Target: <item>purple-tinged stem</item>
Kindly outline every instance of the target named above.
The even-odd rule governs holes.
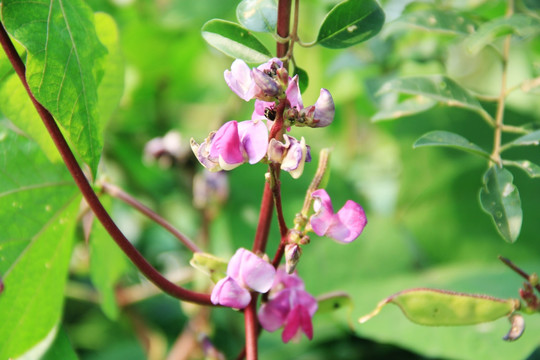
[[[50,112],[46,109],[36,100],[31,91],[25,77],[25,67],[2,24],[0,22],[0,42],[6,54],[27,92],[32,102],[60,153],[65,164],[91,209],[107,231],[121,249],[145,276],[164,292],[178,299],[205,305],[212,305],[209,294],[204,294],[185,289],[169,281],[158,272],[127,239],[119,229],[101,203],[89,183]]]

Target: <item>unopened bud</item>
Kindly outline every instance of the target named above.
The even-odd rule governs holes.
[[[296,244],[289,244],[285,246],[286,273],[287,271],[288,275],[293,273],[296,267],[302,252],[300,246]]]
[[[276,73],[279,80],[283,87],[283,88],[287,88],[289,80],[289,76],[287,71],[284,67],[277,69],[277,71]]]
[[[529,283],[533,286],[534,286],[538,285],[539,281],[538,275],[536,273],[532,273],[529,277]]]
[[[273,98],[278,95],[280,91],[280,87],[276,80],[269,75],[259,69],[255,68],[252,72],[253,76],[253,79],[265,96]]]

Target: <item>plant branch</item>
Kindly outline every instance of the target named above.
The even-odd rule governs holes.
[[[184,244],[187,248],[193,252],[201,252],[197,245],[192,242],[188,237],[183,234],[167,221],[152,210],[144,205],[127,193],[117,186],[103,181],[99,182],[99,183],[105,192],[131,206],[158,224],[168,231]]]
[[[508,259],[501,256],[497,256],[502,262],[513,270],[518,274],[525,279],[530,283],[531,276]],[[537,284],[532,284],[537,291],[540,292],[540,284],[536,283]]]
[[[257,360],[258,356],[258,337],[259,333],[258,328],[259,327],[257,317],[257,302],[258,294],[254,292],[251,293],[252,298],[250,304],[244,309],[245,331],[246,345],[245,350],[246,360]]]
[[[504,113],[507,88],[507,77],[508,63],[511,39],[511,35],[507,35],[504,40],[502,55],[502,65],[501,86],[498,100],[497,101],[497,107],[495,119],[494,144],[491,156],[499,166],[502,166],[502,160],[500,155],[501,149],[502,130],[504,125]],[[506,13],[506,17],[510,17],[513,13],[513,0],[509,0]]]
[[[101,203],[89,183],[53,117],[34,97],[25,78],[25,67],[2,24],[0,22],[0,42],[13,67],[24,86],[32,102],[60,153],[65,164],[88,204],[104,227],[120,248],[146,277],[162,290],[173,297],[186,301],[207,305],[212,305],[209,295],[196,292],[182,288],[168,280],[157,271],[128,240],[119,229]]]

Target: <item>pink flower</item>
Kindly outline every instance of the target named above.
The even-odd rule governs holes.
[[[258,313],[258,317],[262,327],[266,330],[271,332],[283,327],[282,337],[282,341],[286,343],[294,338],[298,338],[302,332],[311,340],[313,336],[313,328],[311,319],[316,311],[318,306],[315,298],[304,290],[304,284],[300,277],[295,273],[288,275],[283,268],[278,268],[268,302],[261,306]]]
[[[191,138],[191,147],[201,164],[211,171],[230,170],[245,162],[252,164],[259,162],[265,155],[267,151],[268,141],[268,130],[265,124],[259,121],[244,121],[239,123],[233,120],[226,123],[216,132],[211,133],[207,139],[200,145]]]
[[[310,147],[306,144],[303,136],[300,141],[291,136],[283,135],[285,143],[271,138],[268,149],[268,159],[273,162],[281,164],[281,169],[290,173],[293,178],[299,178],[303,171],[305,162],[311,161]]]
[[[241,248],[232,256],[227,268],[227,276],[219,281],[214,288],[211,295],[211,300],[213,304],[217,304],[238,309],[242,309],[246,307],[251,300],[250,290],[265,293],[270,290],[273,283],[276,272],[273,266],[269,263],[248,250]]]
[[[324,88],[320,90],[320,94],[315,104],[305,109],[304,112],[306,115],[306,123],[311,127],[325,127],[331,124],[333,121],[335,113],[335,106],[332,97],[329,91]]]
[[[323,189],[318,189],[311,194],[314,199],[313,205],[315,212],[310,219],[310,223],[313,230],[318,236],[327,236],[341,243],[349,243],[356,239],[362,232],[367,223],[366,215],[362,207],[353,201],[348,200],[342,208],[336,213],[334,213],[331,200],[327,192]]]
[[[274,58],[256,68],[252,69],[242,60],[236,59],[231,66],[231,70],[225,70],[224,75],[225,81],[232,91],[236,93],[242,100],[248,101],[254,98],[269,101],[280,93],[281,87],[277,78],[277,70],[283,67],[283,63],[278,58]]]
[[[227,84],[233,92],[234,92],[241,98],[246,101],[250,100],[254,97],[255,91],[255,84],[253,80],[251,70],[247,64],[243,60],[237,59],[231,64],[231,70],[226,70],[224,73],[224,77]]]

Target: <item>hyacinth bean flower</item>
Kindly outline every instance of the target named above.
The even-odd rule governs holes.
[[[292,136],[284,135],[285,144],[275,139],[271,139],[268,148],[268,159],[273,162],[281,164],[281,169],[290,173],[291,176],[295,179],[299,178],[303,171],[305,162],[311,162],[310,146],[306,145],[304,137],[299,141]]]
[[[334,212],[331,200],[327,192],[323,189],[319,189],[310,194],[314,200],[313,208],[315,212],[310,219],[310,223],[313,230],[318,236],[326,236],[342,243],[349,243],[356,239],[362,232],[367,223],[366,215],[362,207],[354,201],[348,200],[342,208],[336,214]]]
[[[246,307],[251,300],[251,296],[250,291],[256,291],[262,293],[268,292],[274,282],[276,272],[273,266],[250,251],[240,247],[228,263],[226,277],[218,281],[211,294],[211,300],[213,304],[231,307],[237,309],[242,309]]]
[[[296,273],[288,274],[281,266],[277,271],[276,276],[269,297],[269,301],[263,304],[260,308],[258,313],[258,317],[262,327],[266,330],[272,332],[283,327],[282,340],[285,344],[292,339],[296,339],[300,337],[302,332],[311,340],[313,336],[313,331],[312,318],[318,307],[316,299],[305,290],[303,281]]]
[[[265,100],[270,100],[279,93],[280,87],[278,81],[271,76],[277,69],[282,68],[283,64],[279,59],[274,58],[252,70],[244,61],[237,59],[231,64],[231,70],[224,71],[224,77],[227,84],[231,90],[244,100],[248,101],[254,98]]]
[[[211,133],[207,139],[200,145],[191,138],[191,146],[194,153],[202,165],[211,171],[230,170],[246,162],[253,164],[258,162],[266,155],[268,143],[268,130],[265,124],[259,121],[247,120],[249,121],[238,122],[233,120],[226,123],[216,132]]]
[[[305,114],[306,120],[306,124],[311,127],[325,127],[331,124],[333,121],[335,113],[335,107],[332,96],[329,91],[324,88],[320,90],[320,94],[315,104],[304,109],[303,114]]]

